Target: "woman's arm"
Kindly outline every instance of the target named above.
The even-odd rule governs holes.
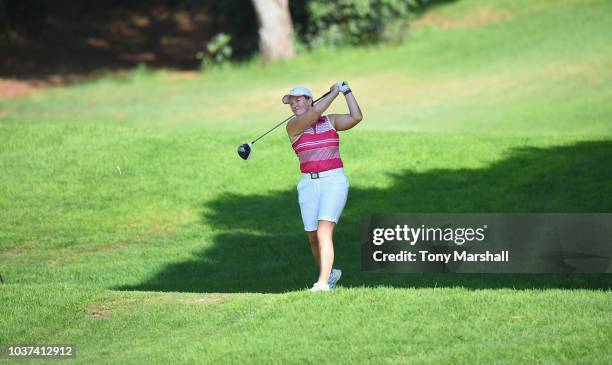
[[[337,84],[335,84],[330,87],[330,93],[326,96],[320,99],[315,105],[302,115],[291,118],[286,126],[287,132],[291,140],[300,134],[311,125],[316,122],[339,94],[339,88]]]
[[[334,114],[330,115],[331,120],[332,118],[332,123],[337,131],[342,131],[347,130],[352,128],[360,122],[363,118],[363,116],[359,106],[353,94],[349,89],[348,93],[345,96],[346,100],[349,110],[350,114]]]

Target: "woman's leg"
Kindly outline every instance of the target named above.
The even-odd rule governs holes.
[[[318,267],[320,267],[320,261],[319,244],[317,236],[317,231],[307,231],[307,233],[308,239],[310,244],[313,257]]]
[[[319,250],[320,274],[318,280],[319,283],[326,284],[328,283],[334,260],[333,233],[336,223],[332,222],[333,221],[320,220],[316,231],[317,235]]]

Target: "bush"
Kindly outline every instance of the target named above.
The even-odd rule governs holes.
[[[230,46],[231,36],[224,33],[218,33],[211,41],[207,43],[206,50],[198,53],[196,57],[202,60],[201,66],[206,69],[223,64],[230,60],[232,53],[232,47]]]
[[[326,45],[336,46],[343,45],[371,44],[381,42],[401,42],[407,30],[408,24],[408,16],[411,11],[421,6],[426,1],[420,0],[312,0],[306,4],[308,17],[308,22],[305,28],[304,41],[311,46]]]

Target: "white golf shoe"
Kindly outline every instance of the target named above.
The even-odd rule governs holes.
[[[321,284],[317,282],[313,286],[310,290],[312,292],[326,291],[330,291],[330,289],[329,285],[325,284]]]

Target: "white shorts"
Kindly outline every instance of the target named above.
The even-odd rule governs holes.
[[[302,178],[297,186],[300,209],[305,231],[316,231],[318,227],[318,221],[321,220],[331,221],[337,223],[346,203],[349,189],[349,182],[343,168],[339,168],[319,173],[319,178],[311,178],[311,175],[307,173],[302,173]]]

